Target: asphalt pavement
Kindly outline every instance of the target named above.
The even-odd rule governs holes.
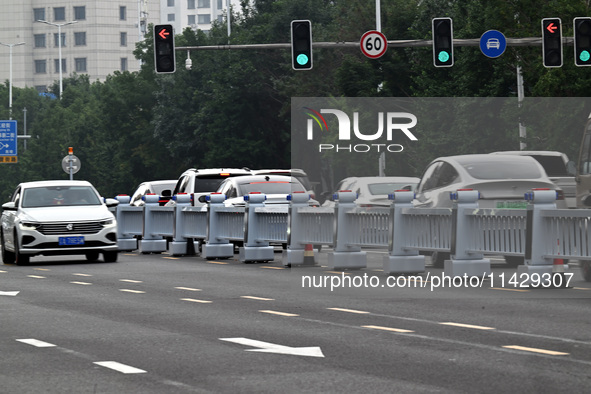
[[[421,276],[387,277],[381,270],[382,252],[368,252],[368,269],[333,273],[326,266],[327,256],[325,251],[316,254],[317,266],[291,269],[281,265],[281,252],[271,264],[244,264],[234,259],[208,261],[197,256],[175,257],[165,254],[121,253],[117,263],[89,263],[78,257],[34,257],[29,266],[0,265],[0,393],[328,393],[359,392],[466,393],[481,392],[586,392],[591,383],[591,284],[583,281],[576,265],[571,267],[570,288],[527,288],[508,283],[516,271],[493,259],[493,276],[482,281],[434,287],[444,271],[430,267]]]

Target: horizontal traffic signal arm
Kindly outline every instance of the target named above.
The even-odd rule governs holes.
[[[291,49],[291,43],[277,43],[273,44],[254,44],[232,45],[196,46],[182,46],[176,47],[176,51],[183,50],[229,50],[284,49]],[[388,40],[388,47],[396,47],[400,48],[415,47],[432,47],[432,40]],[[542,37],[528,37],[526,38],[507,38],[507,46],[513,46],[517,47],[524,46],[542,46]],[[314,48],[354,48],[358,50],[360,46],[360,42],[314,42]],[[454,38],[453,43],[454,47],[466,47],[473,46],[478,47],[480,42],[480,38],[464,39]],[[573,46],[573,37],[563,37],[562,40],[563,45]]]

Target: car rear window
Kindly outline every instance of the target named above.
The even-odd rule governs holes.
[[[502,161],[494,160],[464,161],[460,163],[473,178],[480,179],[484,179],[488,180],[493,179],[536,179],[542,177],[542,174],[535,162],[527,162],[520,160],[515,160],[507,159]]]
[[[411,190],[415,190],[416,184],[408,183],[376,183],[374,184],[368,184],[368,189],[372,195],[386,195],[392,193],[397,190],[400,190],[405,187],[411,185]]]
[[[530,156],[535,159],[541,164],[545,171],[548,176],[555,177],[564,177],[569,176],[566,165],[562,157],[558,156],[551,156],[535,155]]]
[[[295,191],[305,191],[302,186],[299,182],[275,181],[264,181],[260,182],[256,182],[244,183],[239,185],[239,189],[240,195],[246,195],[252,192],[260,192],[266,194],[289,194]]]

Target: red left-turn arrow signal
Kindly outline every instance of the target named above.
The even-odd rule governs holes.
[[[554,22],[550,22],[546,28],[550,33],[554,34],[558,28],[559,27],[555,25]]]
[[[163,29],[157,34],[163,39],[167,39],[167,38],[170,34],[170,33],[167,29]]]

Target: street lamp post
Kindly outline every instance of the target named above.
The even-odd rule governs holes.
[[[59,24],[60,23],[53,23],[48,21],[42,20],[36,20],[39,22],[58,27],[58,36],[59,58],[59,77],[60,79],[59,84],[60,92],[59,96],[61,100],[63,89],[63,84],[62,63],[62,46],[61,27],[75,23],[79,21],[71,21]]]
[[[19,42],[21,43],[10,44],[0,43],[0,45],[3,45],[9,47],[9,101],[9,118],[11,121],[12,117],[12,83],[13,75],[12,54],[12,47],[26,44],[23,42]]]

